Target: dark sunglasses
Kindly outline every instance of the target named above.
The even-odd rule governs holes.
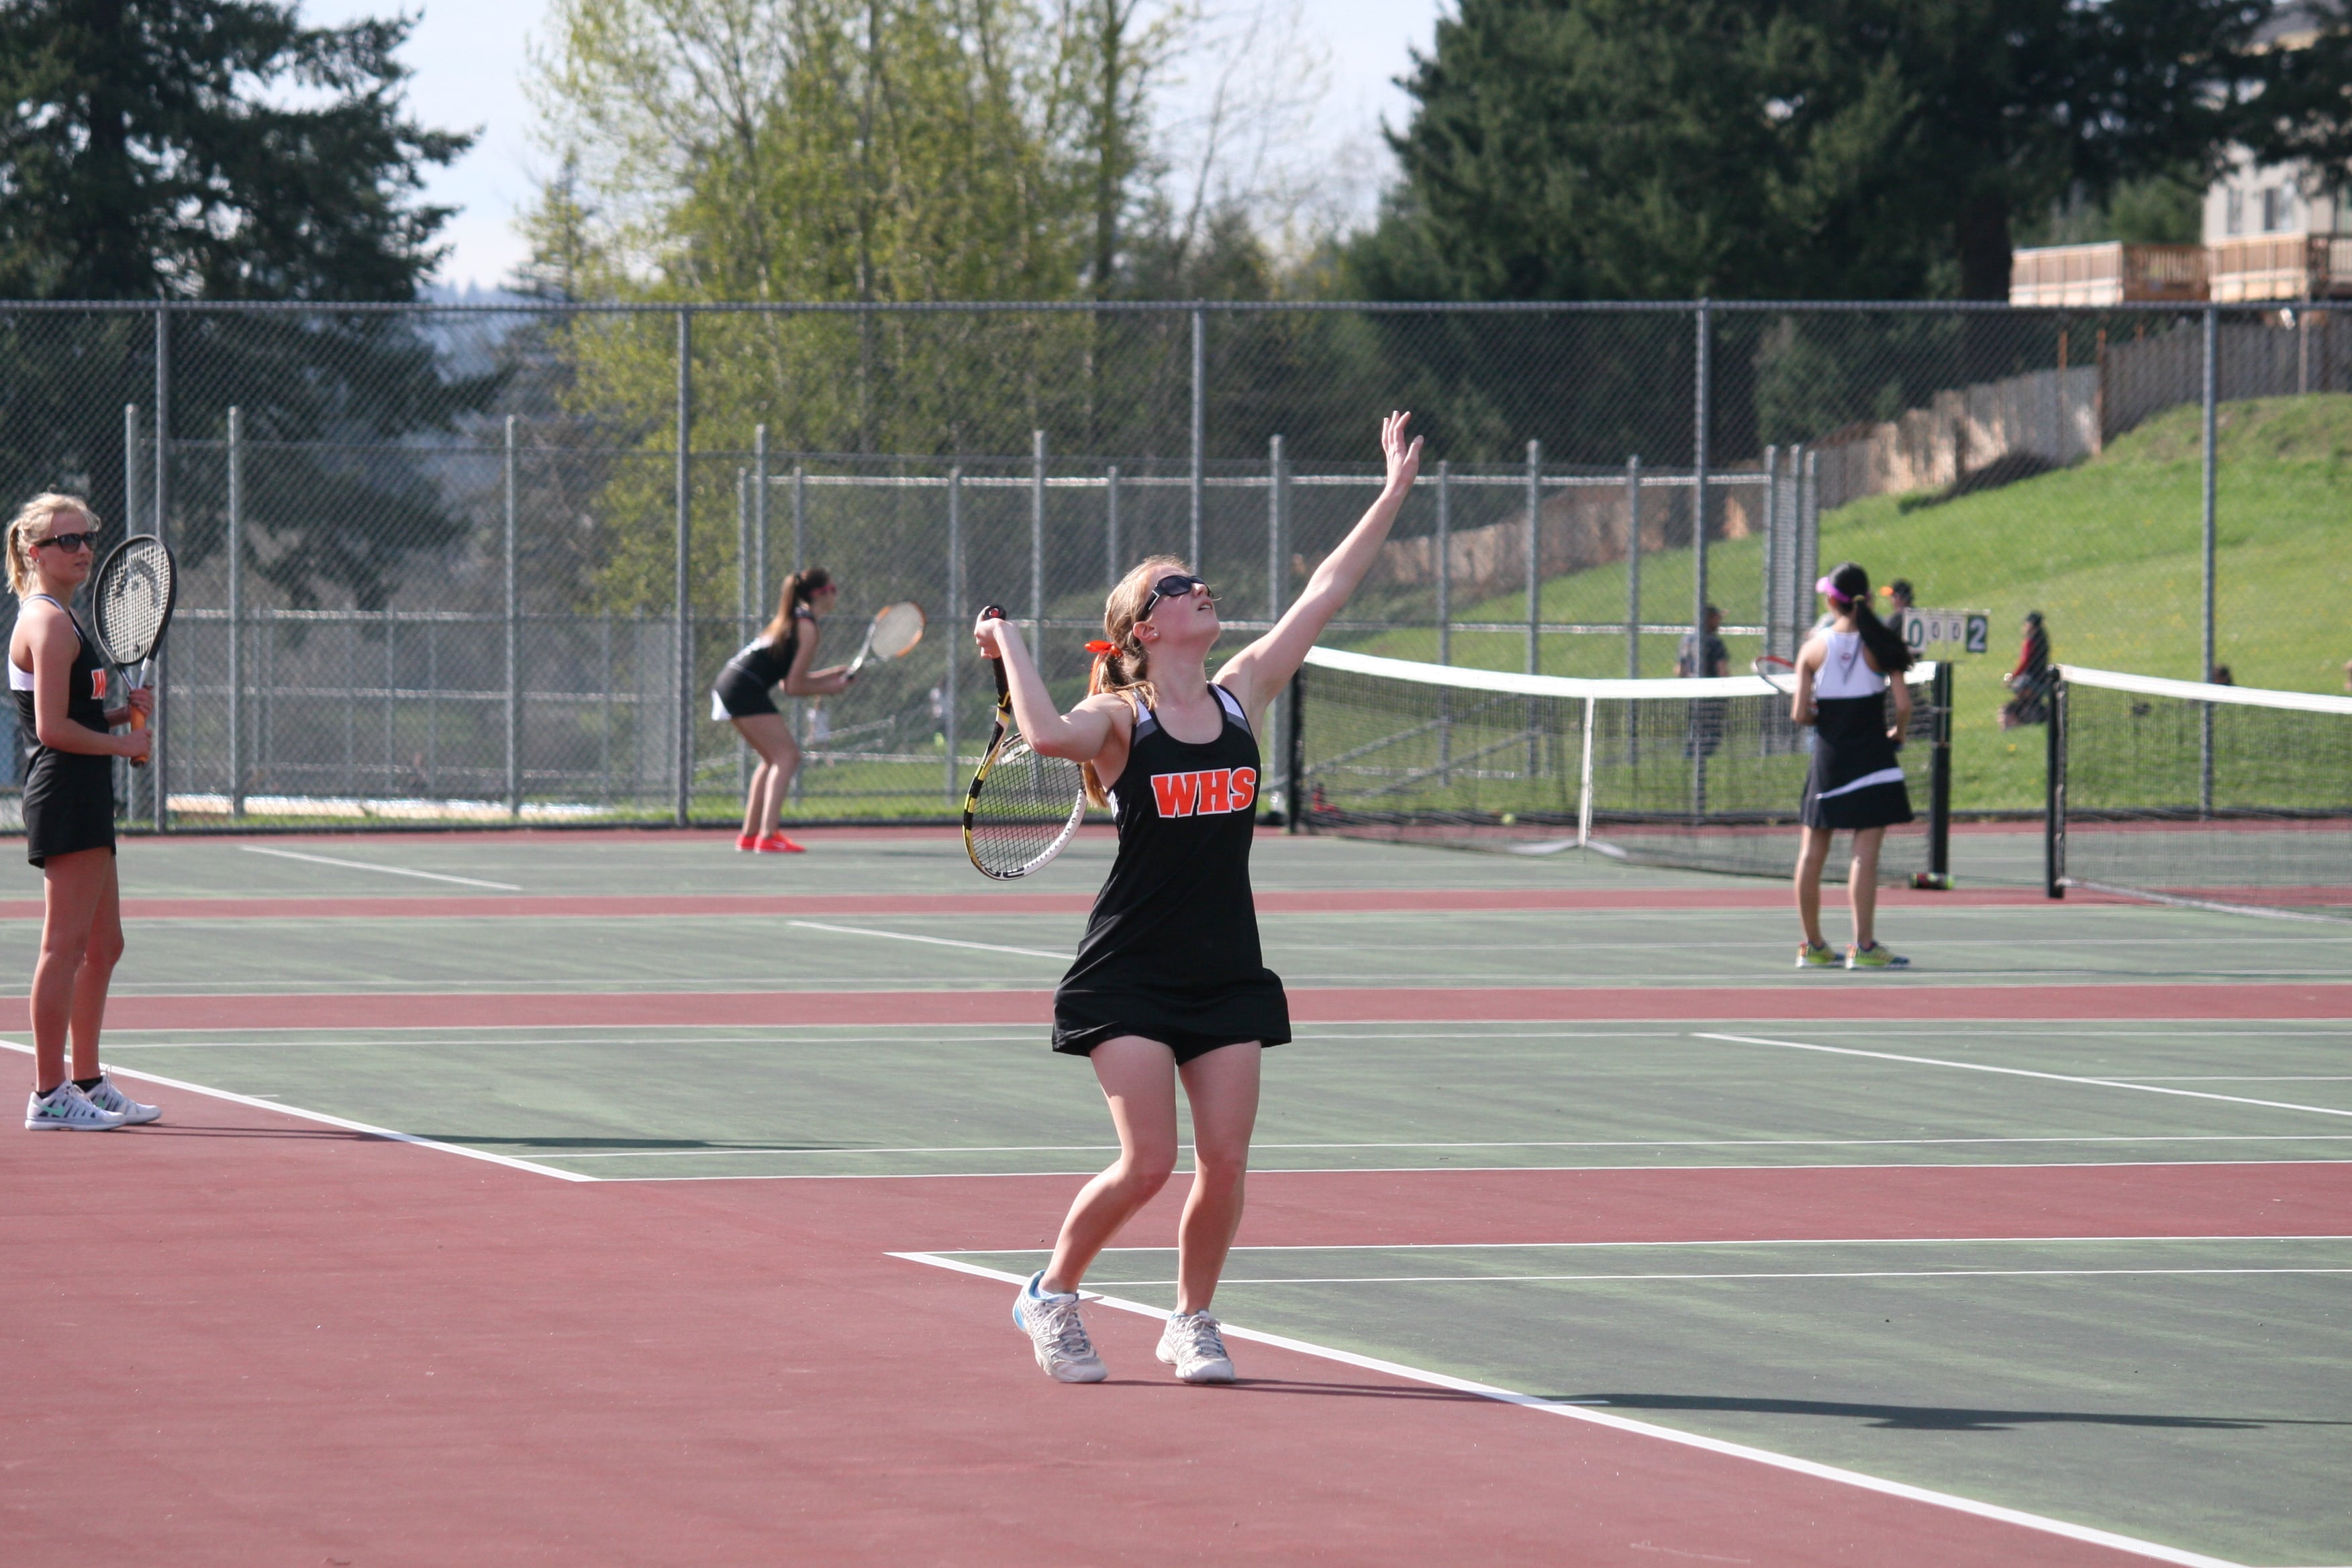
[[[94,548],[98,535],[94,531],[55,534],[33,542],[33,546],[37,549],[44,545],[53,545],[70,552]]]
[[[1138,621],[1149,619],[1160,600],[1187,595],[1196,590],[1205,591],[1211,603],[1217,603],[1217,597],[1202,577],[1183,574],[1171,574],[1157,581],[1138,616]]]

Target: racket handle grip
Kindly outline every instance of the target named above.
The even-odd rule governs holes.
[[[147,728],[146,715],[142,711],[133,707],[129,721],[129,727],[135,731]]]

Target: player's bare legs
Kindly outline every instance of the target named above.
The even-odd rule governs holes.
[[[761,760],[748,788],[742,834],[757,840],[780,830],[781,809],[800,760],[800,751],[782,715],[762,713],[732,719],[732,722]]]
[[[1834,839],[1834,831],[1809,826],[1801,827],[1801,853],[1794,878],[1796,900],[1805,940],[1810,947],[1826,946],[1820,923],[1822,875]]]
[[[1137,1037],[1119,1037],[1098,1045],[1088,1056],[1108,1101],[1120,1143],[1119,1158],[1086,1184],[1069,1210],[1038,1289],[1050,1294],[1074,1291],[1097,1255],[1171,1178],[1177,1154],[1177,1121],[1172,1051],[1166,1045]]]
[[[1253,1042],[1222,1047],[1197,1058],[1180,1069],[1192,1110],[1195,1145],[1195,1176],[1179,1225],[1179,1315],[1204,1310],[1212,1300],[1244,1212],[1245,1178],[1259,1097],[1263,1047]]]
[[[1849,891],[1855,946],[1866,949],[1874,945],[1874,921],[1878,868],[1885,832],[1884,826],[1855,830],[1853,836],[1853,858],[1850,868]],[[1814,898],[1817,925],[1819,895],[1817,879]]]
[[[108,981],[122,948],[119,917],[108,920],[111,940],[100,944],[95,938],[101,910],[117,910],[116,856],[103,847],[47,857],[44,867],[45,918],[31,994],[37,1090],[46,1094],[66,1078],[66,1044],[70,1024],[77,1076],[86,1079],[99,1075],[97,1039]],[[84,973],[96,966],[95,989],[84,985]]]

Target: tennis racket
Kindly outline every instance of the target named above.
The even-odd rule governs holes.
[[[974,867],[994,879],[1012,879],[1029,875],[1051,861],[1067,844],[1083,819],[1086,806],[1083,774],[1075,762],[1037,754],[1016,731],[1005,665],[1001,657],[992,661],[998,694],[994,732],[969,788],[962,818],[964,842]],[[982,612],[987,619],[1003,619],[1004,610],[993,605]]]
[[[1793,695],[1797,688],[1797,670],[1792,659],[1768,655],[1757,658],[1752,664],[1753,672],[1783,694]]]
[[[149,666],[170,622],[176,597],[176,563],[167,546],[155,535],[138,535],[124,540],[109,553],[95,574],[91,589],[93,631],[102,657],[121,674],[132,665]],[[145,716],[133,708],[129,723],[133,730],[145,728]],[[144,668],[134,685],[144,685],[149,672]]]
[[[927,618],[920,605],[910,601],[887,605],[872,618],[860,649],[847,668],[845,675],[853,679],[869,661],[900,658],[920,642],[927,626]]]

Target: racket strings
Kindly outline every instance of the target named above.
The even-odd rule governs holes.
[[[1036,753],[1023,736],[1010,734],[977,784],[971,799],[968,842],[976,863],[992,876],[1007,876],[1029,869],[1049,858],[1071,832],[1083,809],[1082,778],[1076,763]]]
[[[92,612],[100,639],[121,664],[136,663],[149,656],[160,636],[172,607],[173,566],[168,552],[160,541],[133,542],[110,558],[93,591]]]
[[[910,602],[890,606],[878,614],[872,627],[869,651],[874,658],[887,659],[901,657],[919,642],[926,628],[926,616],[919,606]]]

